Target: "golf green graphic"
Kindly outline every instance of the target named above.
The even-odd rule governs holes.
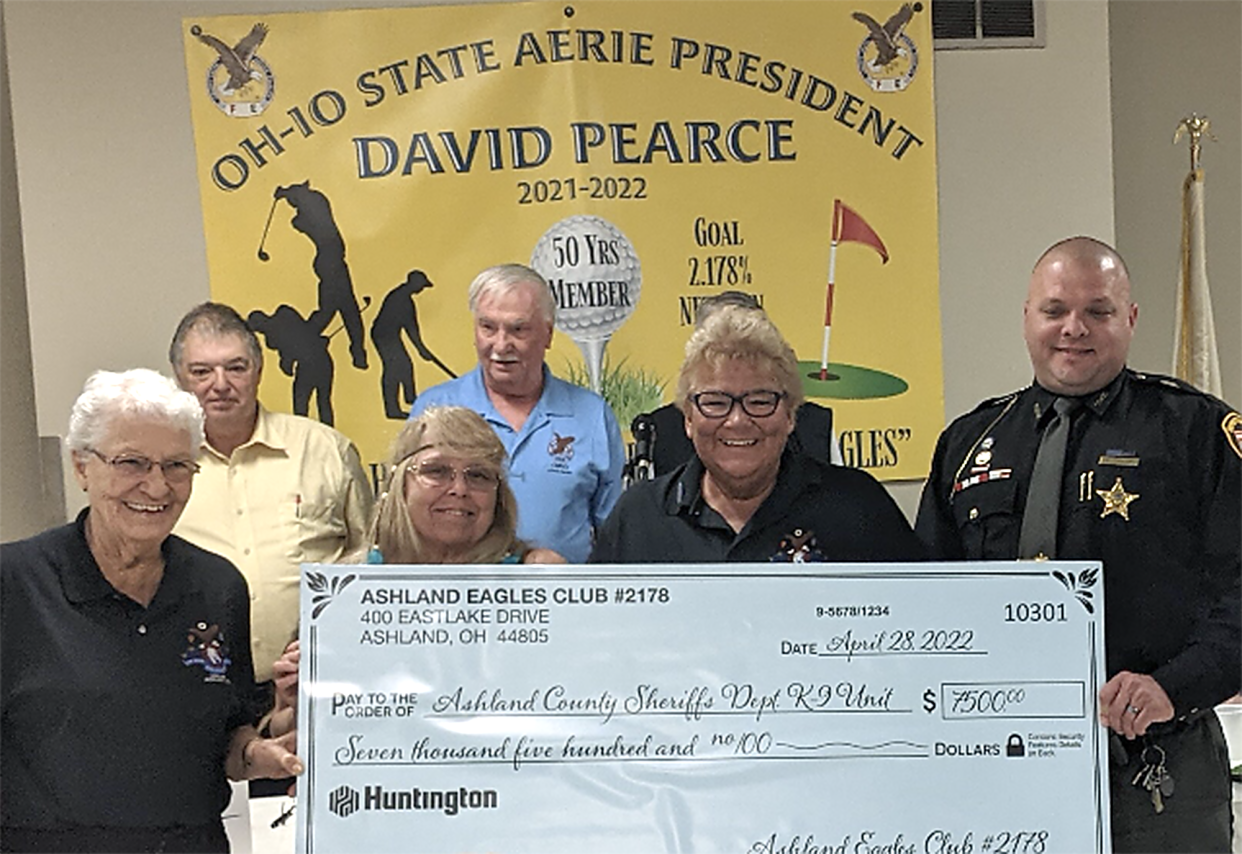
[[[859,243],[872,247],[880,256],[885,265],[890,258],[882,240],[860,215],[837,198],[834,202],[832,233],[826,299],[825,319],[820,362],[798,360],[804,392],[808,397],[843,399],[871,399],[895,396],[908,390],[908,383],[899,377],[874,369],[841,363],[829,363],[828,357],[835,286],[835,272],[837,251],[840,243]]]

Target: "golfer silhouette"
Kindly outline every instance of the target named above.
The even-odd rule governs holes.
[[[404,283],[393,288],[385,297],[370,330],[371,338],[382,364],[381,387],[386,417],[395,420],[405,420],[417,395],[413,363],[402,337],[403,331],[421,358],[436,365],[451,378],[456,378],[456,374],[431,352],[422,339],[414,296],[433,285],[422,270],[415,269],[410,271]]]
[[[318,278],[318,309],[307,319],[315,332],[322,333],[335,315],[339,313],[347,333],[351,357],[354,367],[365,370],[368,364],[361,314],[345,256],[346,250],[344,240],[333,216],[329,200],[322,192],[309,188],[309,181],[275,188],[274,198],[287,200],[296,212],[290,224],[309,238],[316,248],[313,270]]]
[[[321,335],[313,318],[305,320],[295,308],[283,303],[270,315],[260,310],[251,311],[247,317],[247,324],[257,333],[264,335],[268,347],[279,354],[279,365],[282,372],[293,378],[292,393],[292,406],[294,414],[308,416],[310,397],[315,394],[319,421],[330,426],[335,423],[331,396],[334,377],[334,364],[328,350],[330,336]]]

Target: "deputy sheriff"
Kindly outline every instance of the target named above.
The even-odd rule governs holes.
[[[1107,680],[1098,693],[1100,722],[1112,731],[1111,800],[1113,851],[1230,851],[1231,789],[1226,743],[1213,707],[1237,692],[1242,678],[1239,589],[1242,474],[1242,418],[1223,402],[1175,379],[1133,371],[1124,366],[1138,315],[1124,261],[1113,248],[1089,237],[1074,237],[1055,244],[1035,263],[1024,308],[1024,334],[1036,380],[1026,389],[986,402],[953,422],[940,436],[917,516],[916,531],[937,560],[1061,559],[1102,561],[1104,579]]]

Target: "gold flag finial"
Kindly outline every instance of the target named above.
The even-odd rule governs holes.
[[[1199,169],[1199,160],[1201,149],[1201,138],[1205,135],[1214,141],[1219,141],[1210,131],[1210,119],[1206,116],[1201,116],[1193,113],[1188,117],[1183,118],[1178,124],[1173,141],[1174,145],[1180,140],[1183,134],[1188,134],[1191,141],[1190,145],[1191,171]]]

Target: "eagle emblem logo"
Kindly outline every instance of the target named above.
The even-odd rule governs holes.
[[[204,31],[197,24],[191,27],[190,34],[215,50],[217,57],[208,69],[206,81],[209,96],[214,104],[227,115],[235,117],[250,117],[262,113],[270,103],[274,94],[274,77],[269,66],[256,52],[268,34],[268,28],[263,23],[256,23],[247,34],[231,47],[224,41]]]
[[[778,550],[769,558],[769,562],[796,563],[826,562],[826,557],[819,547],[817,536],[813,530],[797,527],[782,537],[778,544]]]
[[[180,656],[184,666],[199,666],[208,674],[207,681],[227,681],[226,674],[231,661],[223,632],[217,624],[210,624],[205,621],[198,621],[187,630],[187,647]]]
[[[573,458],[574,454],[574,449],[573,444],[576,437],[572,436],[561,436],[559,433],[553,432],[553,438],[548,445],[548,452],[551,456],[560,458],[567,461]]]
[[[904,31],[916,12],[922,12],[923,4],[906,2],[882,24],[865,12],[855,11],[850,17],[867,27],[868,33],[859,46],[857,54],[857,66],[860,74],[872,89],[879,92],[896,92],[904,90],[912,80],[918,67],[918,52],[914,42]]]

